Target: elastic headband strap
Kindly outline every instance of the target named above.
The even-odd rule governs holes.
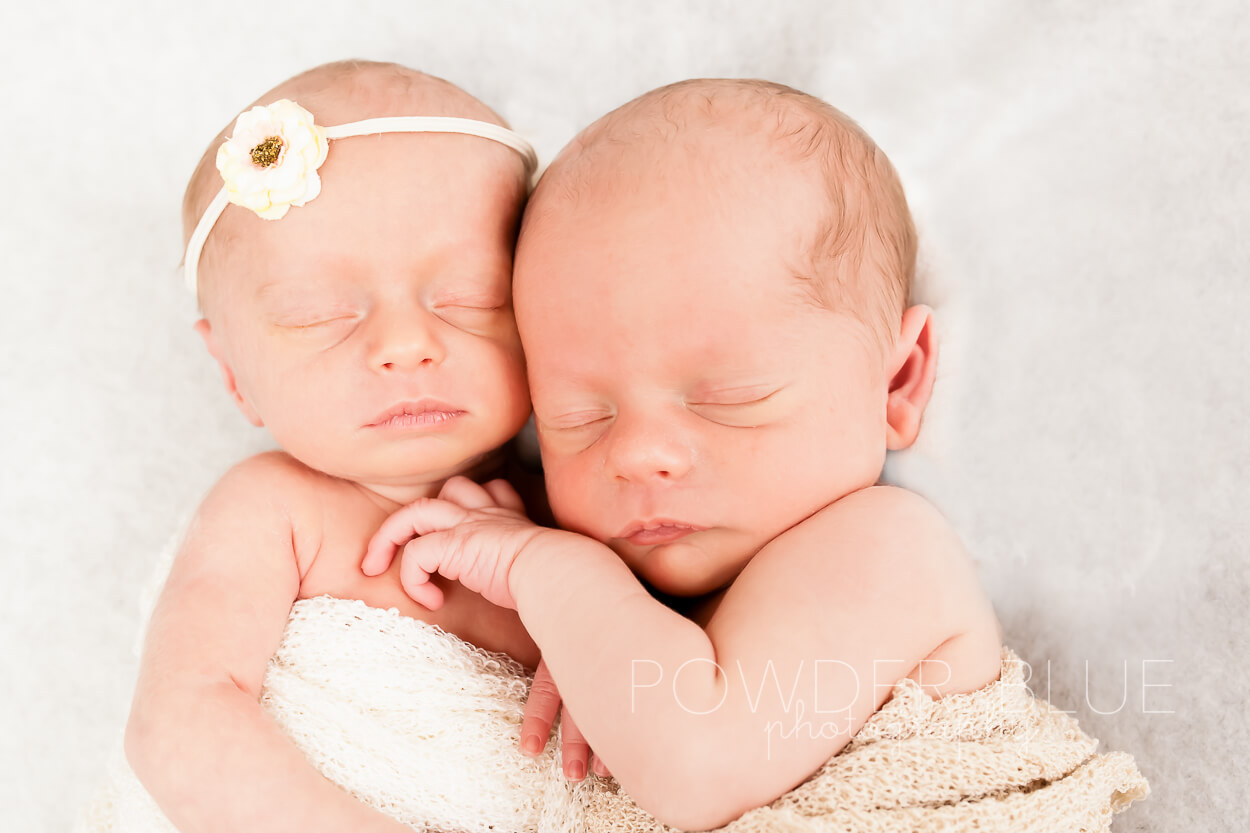
[[[335,139],[354,136],[398,132],[450,133],[476,136],[492,140],[512,148],[522,155],[528,172],[532,173],[537,167],[536,153],[529,142],[514,132],[497,124],[455,117],[401,116],[374,118],[325,128],[326,138]]]
[[[493,123],[455,117],[414,116],[372,118],[323,128],[325,139],[337,139],[356,136],[399,132],[460,134],[480,137],[501,143],[515,150],[522,156],[528,177],[537,169],[537,156],[531,144],[515,132]],[[184,258],[184,272],[186,285],[192,294],[197,293],[197,266],[204,245],[209,234],[230,201],[227,187],[223,186],[210,203],[198,222],[188,242]]]

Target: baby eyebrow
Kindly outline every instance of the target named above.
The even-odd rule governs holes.
[[[269,296],[283,290],[295,290],[307,288],[307,285],[287,278],[276,278],[265,281],[258,286],[255,291],[255,297],[261,298]]]
[[[354,295],[343,287],[323,283],[277,279],[265,282],[256,291],[254,297],[259,304],[274,313],[300,310],[357,307],[358,301]]]
[[[280,300],[304,300],[304,297],[300,297],[299,293],[306,292],[311,287],[294,283],[290,281],[272,280],[260,285],[254,294],[255,298],[260,301],[267,301],[276,297]]]

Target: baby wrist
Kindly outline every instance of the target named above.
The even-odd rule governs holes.
[[[560,554],[568,548],[569,539],[577,539],[581,537],[561,530],[544,527],[539,527],[520,548],[509,570],[508,579],[509,592],[519,611],[523,595],[537,593],[540,597],[550,592],[544,577],[550,574],[551,558],[561,559],[569,556]]]

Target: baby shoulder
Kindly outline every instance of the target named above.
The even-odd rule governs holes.
[[[896,486],[877,485],[853,492],[830,505],[815,516],[826,515],[837,518],[839,523],[848,525],[859,524],[880,529],[886,524],[900,524],[892,531],[903,534],[914,532],[924,535],[940,532],[949,532],[953,538],[953,531],[949,523],[931,503],[916,493]]]
[[[848,586],[863,588],[887,588],[906,604],[923,598],[925,608],[946,614],[941,618],[962,629],[971,618],[983,622],[995,619],[970,557],[951,524],[929,501],[911,491],[891,486],[875,486],[852,493],[819,511],[790,532],[798,536],[804,571],[816,580],[809,587]]]
[[[273,450],[259,453],[244,459],[233,465],[222,477],[218,484],[229,484],[234,488],[245,488],[252,485],[284,485],[288,486],[306,483],[310,484],[323,475],[309,468],[284,451]]]
[[[237,541],[252,541],[259,535],[282,539],[293,548],[303,576],[315,555],[320,537],[320,504],[327,476],[311,469],[284,452],[272,451],[254,455],[232,466],[212,488],[199,508],[193,527],[199,535],[214,538],[227,537]]]
[[[838,552],[840,562],[848,559],[859,561],[870,554],[876,561],[902,559],[918,563],[916,567],[923,567],[923,562],[967,561],[967,554],[952,526],[932,504],[917,494],[895,486],[874,486],[851,493],[814,514],[791,530],[804,538],[825,540],[827,546],[820,548],[808,548],[809,552]]]
[[[258,511],[275,511],[286,512],[299,509],[302,504],[309,502],[311,495],[326,476],[309,468],[285,452],[270,451],[254,455],[237,463],[227,470],[210,492],[204,503],[218,502],[237,510],[241,504],[254,506]]]

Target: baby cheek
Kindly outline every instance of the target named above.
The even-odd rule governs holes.
[[[449,365],[447,369],[460,390],[472,396],[487,407],[492,414],[509,421],[520,411],[527,417],[529,412],[529,395],[524,362],[520,349],[507,341],[472,337],[461,341],[456,347],[454,366]]]
[[[561,525],[567,525],[578,513],[579,507],[575,497],[576,491],[569,488],[573,479],[568,462],[552,452],[549,447],[542,452],[544,476],[550,505],[553,511],[561,520]]]
[[[524,361],[519,350],[507,351],[501,356],[499,363],[500,370],[498,387],[504,400],[501,404],[517,422],[518,431],[528,418],[531,410],[530,395],[525,370]]]
[[[561,527],[582,533],[598,540],[605,540],[611,533],[604,534],[605,519],[598,516],[596,509],[604,503],[596,497],[599,490],[591,472],[585,471],[586,467],[577,464],[575,458],[565,458],[548,453],[544,458],[544,470],[549,500],[553,513]]]
[[[258,410],[267,423],[271,421],[281,421],[284,411],[297,409],[306,404],[307,392],[299,388],[291,389],[289,377],[281,372],[281,368],[256,362],[250,362],[235,369],[235,382],[239,393]]]

